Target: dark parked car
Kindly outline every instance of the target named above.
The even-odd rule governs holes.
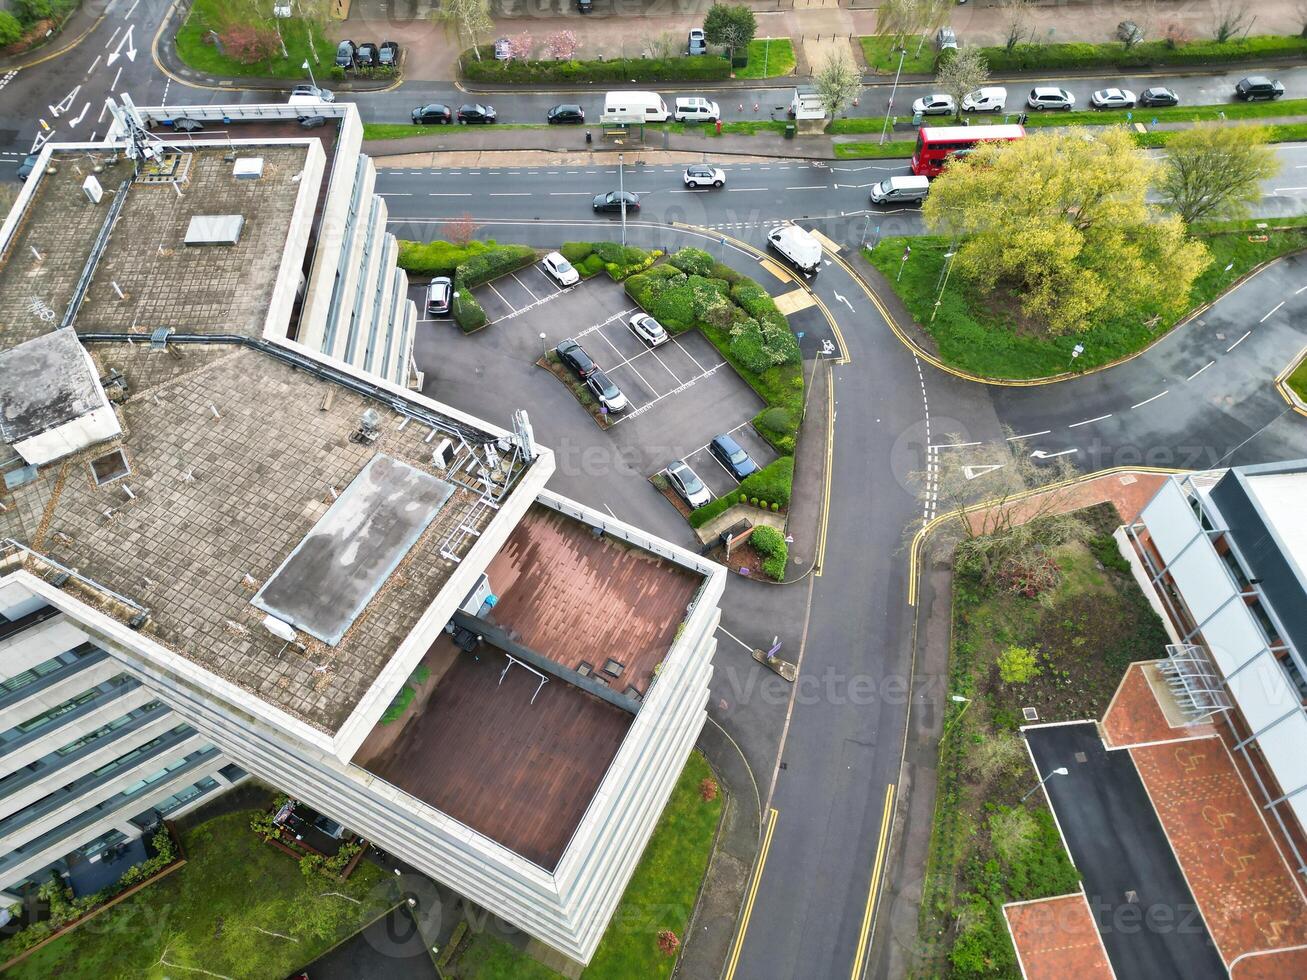
[[[33,171],[39,159],[40,153],[35,153],[27,155],[17,169],[16,176],[21,181],[26,181]]]
[[[584,123],[585,117],[583,108],[576,104],[560,104],[552,107],[547,113],[547,121],[551,124],[577,124]]]
[[[349,40],[343,40],[338,45],[335,60],[335,66],[348,69],[354,66],[356,54],[356,47],[353,41]]]
[[[709,445],[709,450],[732,474],[737,480],[741,480],[760,469],[744,449],[729,435],[723,434],[714,438]]]
[[[576,0],[577,9],[580,14],[590,14],[593,10],[593,0]]]
[[[556,352],[563,363],[570,367],[579,377],[584,379],[599,370],[598,366],[578,343],[570,338],[557,345]]]
[[[1278,99],[1284,94],[1284,87],[1280,82],[1263,76],[1251,76],[1241,79],[1237,84],[1235,90],[1235,97],[1247,101]]]
[[[379,55],[377,45],[370,42],[365,42],[358,45],[356,53],[356,61],[360,67],[375,67],[379,62]]]
[[[449,106],[442,104],[430,104],[425,106],[418,107],[412,110],[411,117],[414,124],[450,124],[453,117],[452,111]]]
[[[1139,105],[1143,107],[1162,107],[1175,106],[1179,104],[1178,96],[1172,90],[1162,87],[1144,89],[1139,96]]]
[[[464,104],[458,109],[457,116],[458,122],[463,124],[476,123],[483,123],[487,124],[496,122],[496,112],[493,106],[481,104]]]
[[[382,42],[378,51],[378,62],[380,66],[387,67],[394,67],[398,65],[400,52],[399,46],[396,42],[387,40]]]
[[[625,200],[627,211],[639,210],[640,202],[638,195],[634,192],[623,192],[613,191],[605,194],[596,195],[593,200],[593,209],[598,212],[620,212],[622,208],[622,201]]]

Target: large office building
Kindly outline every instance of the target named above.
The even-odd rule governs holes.
[[[724,568],[545,489],[555,462],[520,412],[507,432],[411,390],[414,317],[351,106],[321,106],[326,125],[301,128],[302,106],[122,108],[108,144],[48,146],[0,231],[0,851],[0,890],[14,900],[57,873],[88,890],[107,848],[137,847],[143,830],[252,776],[297,797],[576,961],[589,961],[704,722]],[[168,124],[185,115],[205,128],[183,137]]]
[[[1307,708],[1307,474],[1307,459],[1293,462],[1247,466],[1171,478],[1126,530],[1141,560],[1144,577],[1162,609],[1173,640],[1162,668],[1175,698],[1191,722],[1215,722],[1251,773],[1264,812],[1278,829],[1299,874],[1307,876]]]

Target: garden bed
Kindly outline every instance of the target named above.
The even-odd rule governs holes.
[[[935,303],[949,241],[941,237],[886,238],[863,253],[901,299],[944,363],[984,378],[1024,380],[1054,377],[1074,368],[1083,372],[1139,353],[1189,316],[1165,318],[1148,327],[1156,311],[1145,309],[1095,325],[1082,332],[1057,336],[1041,331],[1022,331],[1009,311],[1015,306],[998,295],[984,297],[971,293],[965,281],[954,275],[941,297],[938,314],[933,323],[929,320]],[[1194,233],[1207,244],[1213,260],[1195,282],[1190,298],[1190,309],[1209,304],[1260,263],[1307,247],[1307,230],[1299,225],[1267,230],[1268,242],[1255,242],[1246,225],[1223,226],[1215,223],[1196,228]],[[907,263],[900,263],[906,244],[913,249]],[[1071,353],[1076,344],[1083,345],[1083,353],[1074,359]]]
[[[298,17],[284,18],[274,25],[272,17],[251,19],[249,13],[252,8],[219,0],[192,0],[189,14],[176,35],[175,45],[178,58],[189,67],[204,74],[228,77],[267,77],[309,81],[302,64],[307,60],[320,76],[332,77],[336,45],[311,21]],[[238,43],[254,52],[266,47],[268,55],[245,61],[232,50]],[[275,44],[277,27],[288,55],[282,58],[280,46]],[[223,49],[212,42],[211,34],[216,34],[227,48]]]
[[[616,423],[602,408],[585,382],[577,378],[574,372],[562,362],[555,350],[551,348],[540,358],[535,363],[555,376],[571,393],[601,429],[607,429]]]
[[[597,60],[495,60],[493,45],[481,45],[479,59],[476,51],[469,49],[459,59],[463,78],[468,81],[493,84],[583,84],[595,82],[629,84],[654,82],[719,81],[730,77],[731,69],[728,59],[715,55]]]
[[[657,980],[670,977],[677,963],[676,948],[669,953],[660,948],[660,933],[667,931],[675,935],[678,948],[684,937],[713,849],[723,802],[707,760],[696,750],[690,756],[589,966],[581,974],[583,980]],[[458,980],[557,980],[557,974],[487,932],[476,933],[457,957],[444,970],[445,975]],[[713,784],[711,798],[705,798],[705,782]]]
[[[1019,972],[1000,907],[1005,903],[1065,894],[1076,889],[1078,878],[1040,793],[1021,799],[1038,781],[1019,731],[1025,707],[1035,707],[1039,723],[1100,718],[1130,662],[1155,658],[1167,641],[1164,628],[1138,587],[1111,534],[1120,519],[1109,504],[1081,512],[1093,534],[1085,541],[1062,545],[1040,554],[1056,565],[1056,583],[1033,597],[997,572],[983,579],[978,572],[955,566],[953,577],[949,692],[969,700],[950,703],[941,739],[934,819],[919,921],[923,972],[961,977],[1015,976]]]

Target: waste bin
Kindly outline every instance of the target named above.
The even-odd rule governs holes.
[[[784,132],[784,139],[794,139],[796,132],[796,126],[793,124],[786,124]]]

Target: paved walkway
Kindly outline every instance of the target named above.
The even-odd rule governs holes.
[[[1113,980],[1114,976],[1089,905],[1083,893],[1026,902],[1008,903],[1003,909],[1025,980],[1061,980],[1072,977],[1082,980]]]

